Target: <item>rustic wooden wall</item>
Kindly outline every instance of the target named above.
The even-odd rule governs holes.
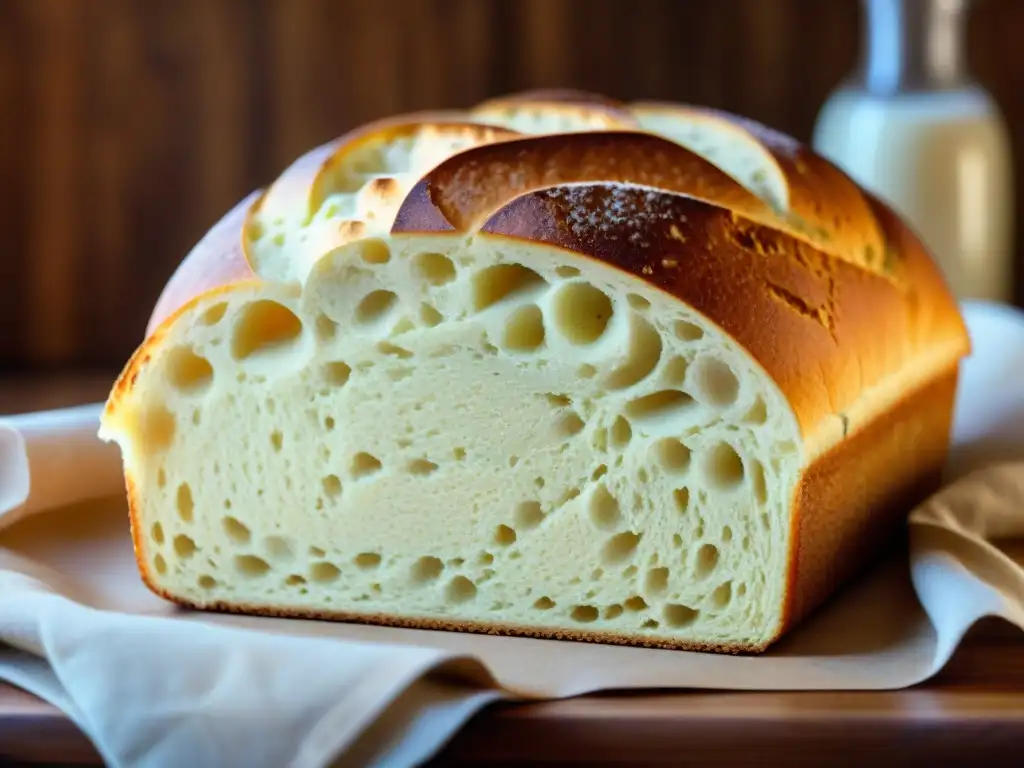
[[[531,87],[561,85],[600,90],[621,98],[656,97],[700,102],[748,114],[807,140],[821,100],[854,63],[860,24],[858,0],[0,0],[0,367],[118,366],[137,342],[159,289],[184,253],[223,212],[248,191],[267,182],[298,154],[362,121],[401,110],[470,104],[489,95]],[[1010,121],[1018,150],[1018,178],[1024,178],[1024,1],[979,0],[971,24],[971,57],[975,72],[1001,103]]]

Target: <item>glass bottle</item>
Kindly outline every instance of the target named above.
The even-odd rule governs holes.
[[[830,95],[818,114],[813,137],[814,148],[893,206],[915,230],[939,264],[956,296],[963,298],[1009,301],[1012,297],[1013,183],[1010,140],[1004,119],[990,95],[972,79],[965,66],[965,29],[970,0],[862,0],[865,28],[862,57],[858,71]]]

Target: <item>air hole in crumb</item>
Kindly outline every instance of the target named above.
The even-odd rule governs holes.
[[[185,523],[192,523],[194,516],[194,501],[189,483],[183,483],[178,486],[176,497],[176,509],[179,516]]]
[[[361,323],[373,323],[385,317],[397,304],[398,298],[396,294],[388,290],[380,289],[371,292],[365,296],[356,308],[356,320]]]
[[[691,396],[679,390],[662,390],[630,401],[626,407],[626,415],[636,421],[642,420],[658,422],[677,416],[694,406],[694,401]]]
[[[628,421],[621,416],[617,416],[611,427],[610,433],[611,443],[615,448],[620,450],[628,444],[632,437],[632,429]]]
[[[321,314],[317,318],[315,325],[317,337],[322,342],[330,342],[336,337],[338,324],[326,315]]]
[[[618,604],[613,604],[605,608],[603,618],[606,620],[612,620],[616,619],[622,615],[624,610],[622,605]]]
[[[763,465],[757,460],[751,462],[750,473],[755,499],[757,503],[762,505],[767,502],[767,491],[765,471]]]
[[[639,536],[635,533],[631,531],[625,531],[610,538],[606,543],[603,549],[602,556],[602,561],[608,564],[612,564],[624,561],[633,556],[639,541]]]
[[[263,575],[270,570],[270,565],[263,559],[255,555],[248,554],[246,555],[239,555],[234,558],[235,569],[240,575],[251,578],[258,577]]]
[[[683,628],[693,623],[699,615],[698,611],[685,605],[679,604],[666,604],[663,610],[663,616],[666,622],[670,627],[677,628]]]
[[[210,307],[204,311],[200,318],[200,323],[207,326],[213,326],[220,322],[223,318],[227,309],[227,305],[224,301]]]
[[[589,623],[595,621],[599,615],[599,611],[595,606],[588,605],[575,606],[571,613],[571,620],[582,623]]]
[[[645,378],[655,369],[662,353],[662,340],[660,335],[651,324],[638,318],[634,318],[630,330],[628,357],[623,364],[609,375],[607,385],[612,389],[622,389],[632,386]]]
[[[132,432],[132,442],[141,455],[152,455],[163,451],[169,447],[173,441],[176,429],[176,418],[164,405],[154,404],[142,408],[135,421],[131,424]]]
[[[412,358],[415,354],[409,350],[386,341],[377,342],[376,348],[379,353],[404,359]]]
[[[324,426],[327,431],[333,431],[336,425],[335,419],[331,416],[327,416],[324,421]]]
[[[654,619],[646,619],[641,626],[642,629],[655,629],[659,627],[659,622]]]
[[[423,323],[429,327],[435,327],[443,321],[443,316],[432,304],[422,303],[420,309],[420,317]]]
[[[409,463],[408,468],[409,473],[416,475],[428,475],[439,469],[437,464],[426,459],[421,458],[413,460]]]
[[[285,585],[290,586],[294,586],[306,584],[307,582],[306,578],[299,574],[290,574],[285,580]]]
[[[557,433],[562,437],[569,437],[577,434],[585,428],[585,423],[577,413],[571,411],[564,414],[558,419],[556,427]]]
[[[725,442],[720,442],[704,453],[703,473],[709,485],[713,488],[726,490],[735,488],[742,484],[744,476],[744,466],[742,460],[733,447]]]
[[[347,363],[340,361],[325,363],[323,377],[330,385],[338,387],[344,386],[349,380],[352,370]]]
[[[157,473],[157,486],[162,489],[166,486],[167,478],[165,469],[161,467]]]
[[[261,300],[249,304],[239,315],[234,326],[231,348],[233,357],[239,360],[244,360],[256,355],[268,354],[285,348],[296,341],[302,332],[302,322],[291,310],[277,302],[269,300]]]
[[[342,490],[342,483],[340,479],[337,475],[331,474],[326,476],[322,480],[322,486],[325,494],[331,498],[335,498],[341,494]]]
[[[373,552],[364,552],[357,555],[354,561],[356,566],[361,569],[367,570],[377,568],[380,564],[382,559],[380,554]]]
[[[440,576],[444,568],[442,561],[438,558],[433,556],[425,556],[418,559],[413,565],[411,569],[411,576],[413,581],[417,583],[422,583],[436,579]]]
[[[689,365],[686,359],[680,356],[675,356],[668,361],[662,369],[661,378],[662,382],[667,386],[671,388],[680,388],[685,381]]]
[[[217,584],[216,580],[212,576],[204,574],[199,577],[197,581],[198,586],[203,589],[210,589],[214,588]]]
[[[623,604],[626,610],[633,612],[639,612],[647,609],[648,606],[645,600],[640,596],[632,596],[626,600]]]
[[[414,267],[421,279],[430,284],[437,286],[446,284],[454,280],[456,276],[456,268],[450,258],[438,253],[422,253],[416,255],[413,260]]]
[[[271,433],[270,439],[272,447],[275,452],[281,452],[283,445],[283,436],[281,432],[276,430]]]
[[[479,271],[472,279],[473,303],[475,311],[481,311],[503,300],[539,287],[546,282],[539,274],[519,264],[497,264]]]
[[[577,373],[578,377],[584,379],[593,378],[597,373],[597,369],[592,364],[583,364],[578,368]]]
[[[225,532],[229,539],[238,544],[244,544],[249,542],[251,538],[251,533],[248,527],[234,517],[227,516],[221,521]]]
[[[726,408],[735,403],[739,395],[740,383],[730,366],[724,362],[715,358],[707,357],[700,357],[690,369],[690,376],[692,383],[692,389],[698,398],[709,405],[719,408]]]
[[[722,534],[722,540],[727,543],[731,541],[733,537],[733,532],[730,526],[726,525],[723,529]]]
[[[666,471],[676,474],[684,474],[689,467],[691,459],[691,450],[679,440],[671,438],[667,438],[659,441],[655,446],[655,453],[660,464]]]
[[[724,608],[728,606],[732,599],[732,585],[731,581],[727,581],[715,589],[711,595],[711,599],[714,606],[718,608]]]
[[[447,601],[453,603],[460,603],[468,601],[475,597],[477,593],[477,588],[473,581],[462,575],[458,575],[450,580],[445,589],[445,596]]]
[[[736,592],[737,596],[742,598],[746,593],[747,589],[745,584],[741,584],[737,586]]]
[[[698,326],[691,322],[683,320],[677,320],[673,325],[673,331],[679,340],[688,341],[695,341],[701,339],[704,335],[704,331]]]
[[[500,524],[497,529],[494,536],[494,542],[501,546],[509,546],[515,543],[517,537],[515,531],[511,528],[503,524]]]
[[[695,573],[698,578],[703,578],[707,576],[716,568],[719,558],[719,551],[713,544],[703,544],[697,552],[695,567]]]
[[[508,317],[505,323],[503,342],[503,346],[514,351],[532,351],[543,345],[545,338],[545,330],[542,311],[534,303],[519,308]]]
[[[335,581],[340,575],[341,571],[337,566],[330,562],[325,561],[312,564],[309,571],[310,580],[317,583],[329,583]]]
[[[613,314],[612,300],[604,292],[589,284],[580,282],[567,284],[558,290],[553,300],[553,322],[558,331],[570,342],[577,345],[585,345],[593,343],[603,335]]]
[[[173,547],[176,554],[183,559],[187,559],[193,556],[196,550],[196,545],[194,540],[184,534],[179,534],[174,538]]]
[[[627,301],[630,307],[636,310],[645,310],[649,308],[651,304],[649,300],[639,294],[633,293],[627,294]]]
[[[761,398],[757,398],[743,417],[743,422],[754,424],[763,424],[767,422],[768,417],[766,405]]]
[[[611,531],[616,529],[621,521],[620,507],[617,501],[603,484],[596,486],[588,501],[588,509],[589,517],[593,525],[599,529]]]
[[[163,528],[160,522],[155,522],[151,528],[151,538],[157,545],[161,545],[164,543],[165,539]]]
[[[367,238],[359,241],[359,249],[362,260],[369,264],[383,264],[390,261],[391,255],[390,251],[386,243],[382,240],[378,238]]]
[[[359,452],[353,458],[351,468],[351,472],[354,478],[361,478],[369,476],[377,472],[382,468],[382,464],[378,458],[366,452]]]
[[[595,482],[608,473],[608,468],[606,464],[602,464],[595,468],[591,475],[591,481]]]
[[[525,530],[531,529],[537,526],[543,521],[544,517],[540,504],[535,501],[526,501],[518,504],[514,511],[513,517],[516,528],[521,528]]]
[[[484,565],[488,565],[492,564],[494,560],[494,556],[489,552],[482,552],[478,557],[479,564]]]
[[[570,406],[572,402],[571,398],[563,394],[547,393],[543,396],[551,406],[558,408]]]
[[[190,347],[177,347],[168,354],[166,366],[167,376],[171,384],[180,391],[191,393],[198,392],[207,388],[213,380],[214,372],[211,364],[206,358],[198,355]]]
[[[318,547],[314,546],[310,546],[308,550],[310,556],[316,558],[322,558],[326,556],[326,551]]]
[[[533,607],[539,610],[548,610],[555,607],[556,603],[548,597],[544,596],[539,598],[534,602]]]
[[[466,458],[467,452],[464,447],[457,447],[453,449],[453,459],[460,461]]]
[[[567,279],[579,276],[581,274],[579,269],[575,267],[564,265],[557,267],[555,271],[558,276],[562,278]]]
[[[647,574],[645,582],[645,591],[653,595],[661,595],[666,591],[669,577],[669,569],[665,567],[651,568]]]
[[[163,556],[158,553],[154,558],[153,562],[155,570],[162,575],[166,574],[167,570],[166,562]]]
[[[675,533],[672,538],[672,543],[675,548],[681,548],[683,544],[683,540],[681,534]]]
[[[266,551],[271,558],[277,560],[290,560],[293,556],[293,548],[289,541],[283,537],[279,536],[270,536],[265,539],[264,546]]]

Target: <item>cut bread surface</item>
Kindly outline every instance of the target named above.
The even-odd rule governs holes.
[[[635,277],[560,249],[483,236],[474,239],[406,237],[376,243],[368,262],[366,242],[347,245],[316,265],[301,296],[282,288],[246,286],[199,300],[181,315],[140,375],[122,417],[134,425],[122,445],[137,489],[137,540],[146,576],[155,589],[198,606],[232,604],[283,612],[397,617],[410,624],[496,625],[528,633],[640,641],[675,647],[761,648],[780,627],[788,541],[787,509],[800,458],[795,420],[776,386],[742,348],[702,317]]]
[[[272,184],[240,203],[194,248],[163,292],[144,341],[113,388],[100,435],[122,446],[139,572],[158,595],[199,608],[723,651],[762,651],[857,570],[915,495],[929,491],[945,450],[912,451],[916,434],[945,446],[957,362],[968,347],[962,320],[937,268],[899,219],[832,166],[788,138],[738,117],[682,105],[624,105],[595,95],[566,91],[513,95],[464,112],[406,115],[365,126],[298,159]]]

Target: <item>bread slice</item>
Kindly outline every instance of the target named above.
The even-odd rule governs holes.
[[[640,129],[533,131],[521,116],[563,110],[561,100],[515,97],[501,119],[485,125],[468,118],[407,117],[369,127],[301,159],[267,190],[245,199],[198,244],[165,288],[144,341],[112,389],[100,435],[122,446],[139,573],[155,593],[194,608],[731,652],[765,650],[868,561],[916,500],[936,487],[947,445],[959,360],[969,349],[964,325],[942,277],[917,240],[889,209],[847,182],[801,147],[796,157],[813,169],[820,223],[832,223],[833,252],[791,222],[790,208],[809,197],[808,174],[794,173],[779,144],[745,137],[722,157]],[[769,190],[744,182],[742,153],[781,170]],[[881,263],[863,258],[878,243],[891,254]]]

